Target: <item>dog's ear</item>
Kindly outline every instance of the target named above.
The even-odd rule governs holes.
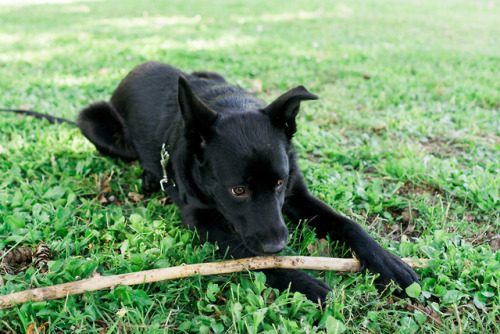
[[[317,100],[319,97],[311,93],[303,86],[299,86],[290,90],[279,97],[272,103],[262,110],[262,112],[268,115],[275,126],[282,127],[289,138],[293,136],[296,131],[296,125],[295,118],[299,111],[301,101],[308,100]]]
[[[179,76],[178,83],[178,103],[186,128],[186,135],[191,137],[187,139],[198,141],[202,147],[212,132],[212,126],[218,118],[218,114],[209,108],[204,102],[199,99],[193,91],[188,81],[183,76]]]

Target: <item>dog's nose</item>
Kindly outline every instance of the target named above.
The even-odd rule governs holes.
[[[269,254],[274,254],[279,252],[283,250],[286,244],[285,240],[281,242],[264,244],[263,243],[262,248],[264,253]]]

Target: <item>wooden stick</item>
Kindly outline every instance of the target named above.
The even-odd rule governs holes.
[[[360,271],[360,263],[355,259],[351,259],[320,257],[292,256],[261,256],[227,261],[185,265],[110,276],[103,276],[97,275],[90,278],[58,285],[39,288],[13,293],[8,295],[0,296],[0,309],[6,309],[28,301],[36,302],[64,298],[71,295],[81,294],[85,291],[94,291],[111,288],[112,289],[118,285],[135,285],[198,275],[210,275],[274,268],[297,269],[324,270],[351,272]],[[426,266],[424,260],[414,261],[408,257],[402,260],[414,268],[422,268]]]

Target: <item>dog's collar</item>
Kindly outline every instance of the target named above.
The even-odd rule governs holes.
[[[170,156],[168,150],[169,146],[166,145],[166,143],[163,143],[161,151],[161,159],[160,161],[162,169],[163,177],[160,181],[160,184],[162,191],[166,192],[166,187],[169,181],[170,181],[173,186],[173,187],[177,187],[174,181],[169,179],[167,175],[167,167],[168,161]]]

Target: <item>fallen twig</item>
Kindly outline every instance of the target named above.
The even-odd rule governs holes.
[[[61,298],[82,293],[86,291],[96,291],[115,287],[120,284],[125,285],[135,285],[198,275],[209,275],[274,268],[297,269],[326,270],[350,272],[360,271],[360,263],[355,259],[349,259],[322,257],[288,256],[277,257],[268,256],[264,257],[255,257],[229,261],[184,265],[173,267],[149,270],[112,276],[103,276],[97,275],[91,278],[57,285],[33,289],[0,296],[0,309],[5,309],[29,301],[36,302]],[[415,261],[407,257],[404,261],[414,268],[420,268],[425,267],[425,260]]]

